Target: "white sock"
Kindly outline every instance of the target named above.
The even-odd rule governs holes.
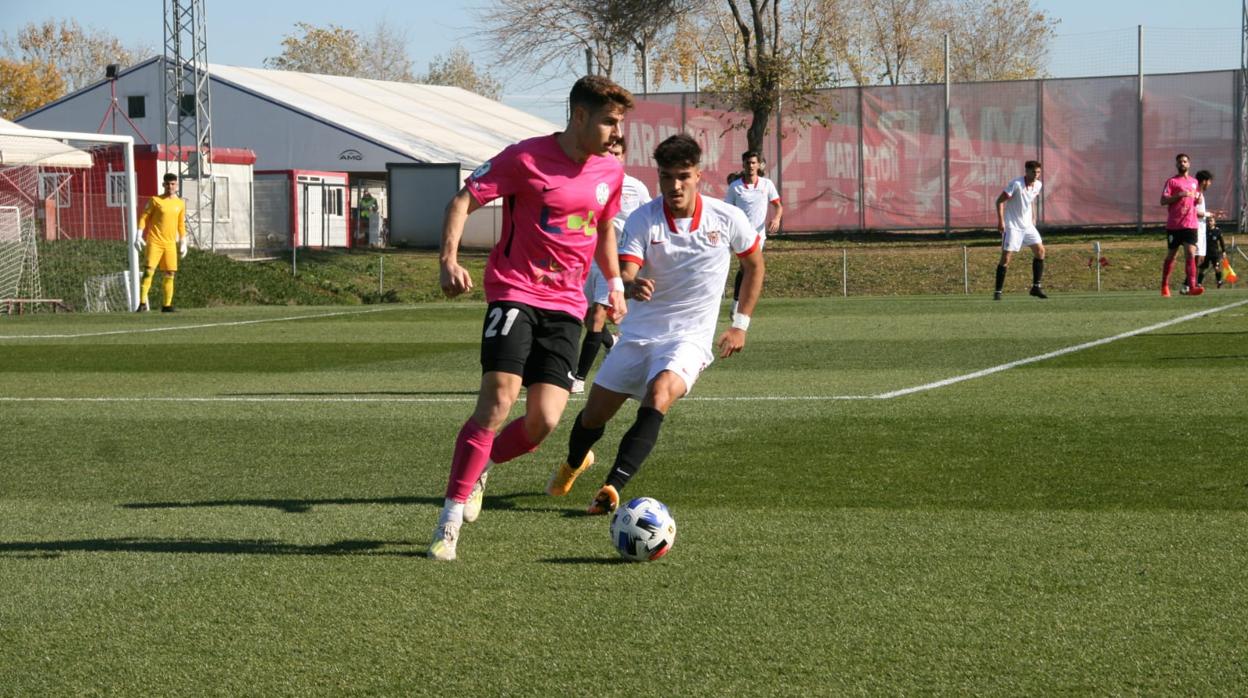
[[[439,525],[450,523],[457,525],[462,524],[463,520],[464,503],[455,501],[449,498],[444,501],[444,507],[439,518]]]

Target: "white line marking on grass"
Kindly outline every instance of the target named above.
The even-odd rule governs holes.
[[[415,308],[419,306],[396,306],[306,315],[236,321],[160,327],[60,334],[18,335],[0,335],[0,340],[57,339],[66,339],[131,334],[140,334],[184,330],[239,326],[256,324],[337,317]]]
[[[1130,331],[998,365],[966,374],[908,388],[871,395],[799,396],[691,396],[686,400],[701,402],[773,402],[885,400],[927,391],[987,376],[1021,366],[1054,358],[1162,329],[1188,321],[1248,304],[1247,299],[1222,306],[1199,311]],[[209,403],[476,403],[476,395],[436,397],[373,396],[324,396],[241,395],[235,396],[183,397],[170,396],[130,397],[0,397],[0,403],[40,402],[55,403],[83,402],[88,403],[129,403],[162,402]],[[285,318],[159,329],[166,330],[317,318],[386,310],[377,309]]]
[[[970,380],[976,379],[1021,366],[1050,359],[1162,329],[1191,320],[1247,304],[1248,300],[1241,300],[1227,305],[1196,312],[1134,330],[1037,355],[966,374],[918,386],[887,392],[872,396],[876,399],[889,399],[931,390]]]

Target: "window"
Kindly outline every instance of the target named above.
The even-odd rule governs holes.
[[[196,113],[196,96],[193,94],[182,94],[179,104],[179,113],[181,117],[193,117]]]
[[[130,118],[134,119],[141,118],[145,118],[145,95],[131,95],[127,97],[127,113]]]
[[[39,199],[44,200],[56,196],[56,204],[58,208],[68,208],[71,204],[69,185],[70,175],[62,173],[39,173]]]
[[[213,193],[214,199],[213,205],[214,207],[213,211],[214,219],[219,222],[230,222],[230,193],[229,178],[224,176],[214,176],[212,179]]]
[[[122,207],[126,206],[127,200],[127,177],[125,172],[109,172],[107,175],[106,185],[107,189],[107,207]]]

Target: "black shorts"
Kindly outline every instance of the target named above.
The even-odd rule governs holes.
[[[1188,229],[1172,230],[1167,230],[1167,241],[1168,249],[1172,250],[1184,245],[1197,245],[1198,233],[1197,229],[1193,228]]]
[[[522,376],[524,387],[536,383],[548,383],[567,389],[571,389],[578,354],[582,324],[580,319],[563,312],[540,309],[518,302],[500,301],[489,304],[483,326],[480,358],[483,372],[498,371]]]

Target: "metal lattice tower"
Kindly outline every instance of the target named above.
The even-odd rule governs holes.
[[[165,145],[179,153],[192,152],[185,159],[178,158],[178,173],[182,182],[182,195],[186,202],[186,222],[191,241],[198,247],[215,247],[213,206],[214,202],[211,164],[212,132],[206,31],[205,0],[164,0],[164,89]],[[193,191],[187,191],[186,183],[194,183]]]

